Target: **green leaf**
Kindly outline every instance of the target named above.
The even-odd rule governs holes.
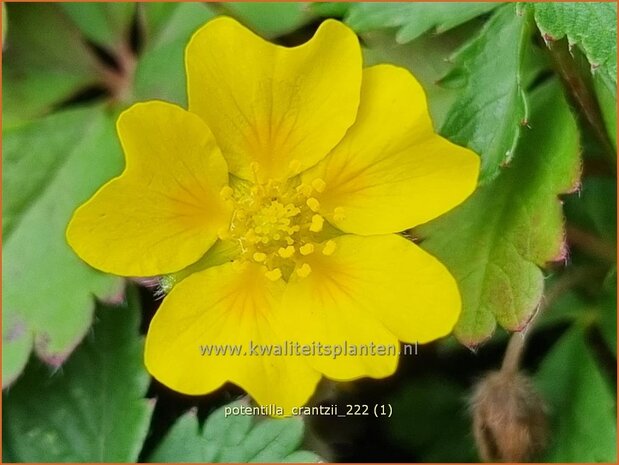
[[[18,462],[136,462],[147,432],[154,404],[144,398],[150,379],[143,366],[143,339],[139,336],[140,310],[138,293],[128,292],[128,302],[117,307],[100,306],[92,334],[81,344],[61,370],[50,375],[50,369],[34,359],[22,378],[3,396],[3,452]]]
[[[146,46],[147,51],[156,49],[170,43],[181,41],[187,43],[194,32],[209,20],[216,16],[215,10],[207,4],[199,3],[175,3],[158,2],[154,3],[144,3],[140,5],[142,9],[147,37]]]
[[[256,462],[265,463],[298,462],[311,463],[321,461],[319,457],[310,452],[297,450],[303,440],[304,424],[301,418],[296,417],[280,419],[265,418],[255,421],[248,415],[233,415],[225,416],[225,409],[246,406],[246,402],[238,401],[221,408],[210,415],[201,432],[198,419],[194,411],[188,412],[176,422],[150,458],[150,462],[166,463],[171,462],[200,463],[239,463]]]
[[[221,4],[225,8],[227,13],[235,17],[250,27],[263,37],[268,38],[272,38],[289,33],[293,31],[301,26],[311,19],[310,10],[307,3],[301,2],[226,2]]]
[[[617,459],[615,404],[612,392],[599,369],[591,351],[586,345],[582,329],[577,327],[571,330],[559,340],[542,362],[535,379],[542,394],[549,405],[552,422],[552,443],[544,462],[604,462],[615,463]]]
[[[392,404],[393,413],[391,418],[382,424],[387,431],[389,436],[399,447],[409,450],[421,461],[438,463],[453,462],[474,462],[478,461],[470,432],[470,420],[467,409],[465,390],[450,380],[437,377],[430,377],[416,380],[400,389],[387,401]]]
[[[202,25],[215,16],[214,11],[203,4],[191,3],[146,3],[141,5],[144,9],[145,25],[148,35],[148,39],[145,51],[138,61],[134,83],[134,98],[139,101],[154,99],[159,99],[176,103],[183,106],[187,105],[184,54],[185,48],[192,34]]]
[[[461,342],[469,346],[476,346],[492,335],[497,321],[505,328],[512,331],[524,328],[535,312],[542,296],[544,278],[540,267],[547,262],[564,258],[562,209],[557,195],[574,188],[580,172],[577,126],[555,81],[538,88],[531,96],[533,107],[530,129],[525,130],[512,165],[504,169],[495,180],[479,188],[465,203],[443,216],[413,231],[414,235],[428,238],[421,245],[442,261],[457,279],[462,297],[462,313],[455,329],[455,334]]]
[[[312,2],[309,4],[312,12],[320,16],[327,17],[343,18],[347,14],[351,7],[355,5],[354,3],[340,2]]]
[[[478,24],[469,23],[465,26],[440,34],[426,34],[406,44],[396,44],[392,33],[386,32],[378,32],[364,36],[363,58],[365,66],[388,63],[407,68],[423,86],[427,99],[434,127],[441,127],[445,118],[457,95],[457,90],[439,85],[439,81],[452,67],[448,60],[461,45],[466,40],[479,33],[480,28]]]
[[[582,321],[588,311],[586,301],[576,292],[571,290],[562,293],[552,301],[548,307],[544,308],[540,315],[536,319],[534,329],[536,332],[553,326],[571,324],[577,321]],[[552,289],[553,283],[553,277],[549,277],[550,284],[546,283],[547,290]],[[559,278],[554,278],[555,283],[560,281],[562,274]]]
[[[442,33],[468,21],[497,7],[500,3],[482,2],[478,3],[472,2],[468,3],[438,2],[427,3],[423,2],[415,3],[406,2],[390,3],[361,2],[352,4],[345,21],[357,32],[362,33],[387,28],[397,28],[396,41],[401,44],[410,42],[428,31],[433,30],[437,33]]]
[[[598,73],[594,77],[593,82],[606,130],[615,151],[613,154],[616,158],[617,138],[617,111],[616,88],[609,88],[603,81]]]
[[[565,210],[568,220],[578,227],[594,233],[609,241],[616,244],[617,204],[617,183],[615,178],[587,176],[583,180],[582,186],[578,194],[568,196],[565,200]]]
[[[111,51],[116,50],[122,42],[128,43],[131,24],[135,16],[136,4],[131,2],[90,2],[68,3],[63,2],[59,4],[87,38]]]
[[[617,74],[617,5],[613,2],[541,2],[534,5],[535,19],[540,30],[546,40],[559,40],[566,36],[570,44],[576,44],[583,50],[592,66],[594,73],[599,73],[609,90],[616,96]]]
[[[2,316],[3,333],[2,338],[2,371],[3,387],[10,385],[23,370],[27,363],[33,346],[33,335],[28,329],[28,325],[18,313],[5,309]]]
[[[113,120],[102,108],[93,107],[59,113],[3,133],[3,275],[2,279],[3,297],[3,382],[7,386],[18,376],[33,346],[40,357],[54,365],[62,363],[86,333],[91,323],[94,306],[93,297],[110,298],[120,293],[122,281],[94,270],[80,260],[66,244],[65,229],[73,211],[98,188],[122,169],[122,154],[115,133]]]
[[[444,123],[440,129],[441,133],[457,144],[470,147],[482,157],[480,183],[488,182],[499,174],[500,168],[512,158],[524,123],[528,115],[526,101],[521,83],[524,57],[530,41],[530,27],[526,15],[517,14],[516,5],[510,4],[500,8],[488,22],[479,35],[461,49],[452,59],[457,66],[442,80],[442,85],[457,86],[464,84]]]
[[[2,3],[2,13],[1,11],[2,17],[2,48],[4,48],[4,45],[6,36],[8,29],[8,24],[7,17],[6,8],[4,3]]]
[[[46,114],[56,105],[101,80],[96,61],[82,40],[79,31],[63,13],[58,5],[47,3],[12,3],[6,7],[11,19],[11,27],[4,45],[2,74],[3,82],[3,106],[2,113],[4,129]]]
[[[598,307],[599,311],[599,317],[597,320],[598,327],[610,351],[617,357],[617,275],[616,264],[608,274],[605,280],[604,287],[605,292]]]

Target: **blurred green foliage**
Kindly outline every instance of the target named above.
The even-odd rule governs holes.
[[[93,326],[93,331],[84,341],[65,365],[51,376],[49,368],[40,363],[33,364],[7,396],[3,415],[10,420],[3,423],[3,452],[5,461],[26,462],[54,461],[59,462],[135,462],[147,433],[154,403],[144,398],[150,379],[142,365],[143,339],[138,332],[141,313],[137,293],[132,288],[127,294],[127,303],[117,307],[100,305],[97,311],[97,320]]]
[[[587,345],[582,327],[577,326],[562,336],[545,358],[536,376],[536,380],[554,416],[554,425],[550,448],[544,460],[551,462],[615,462],[617,458],[616,441],[617,433],[615,415],[615,401],[612,392],[598,366],[592,351]]]

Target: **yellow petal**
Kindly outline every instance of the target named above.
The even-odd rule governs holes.
[[[303,278],[293,273],[284,295],[284,304],[288,317],[288,331],[305,344],[315,340],[324,344],[371,344],[387,346],[396,343],[396,355],[367,357],[314,357],[310,359],[315,368],[331,378],[342,380],[364,376],[383,377],[392,374],[397,365],[397,339],[410,343],[424,343],[449,334],[456,322],[460,311],[460,296],[454,279],[441,263],[411,242],[397,235],[363,237],[346,235],[332,239],[337,245],[332,255],[314,254],[304,258],[311,265],[311,273]]]
[[[423,88],[407,70],[389,65],[379,65],[364,70],[360,106],[357,120],[339,145],[317,166],[303,175],[303,182],[308,184],[317,179],[324,181],[325,190],[315,194],[320,204],[320,213],[341,230],[363,235],[382,234],[402,231],[437,217],[460,203],[474,191],[479,169],[479,157],[470,150],[455,145],[433,132]]]
[[[67,231],[68,242],[82,259],[94,267],[107,272],[127,276],[150,276],[177,271],[198,260],[216,240],[218,230],[228,227],[231,211],[219,194],[227,183],[228,177],[226,164],[208,128],[200,118],[176,106],[161,102],[150,102],[134,105],[119,117],[117,127],[126,158],[126,168],[122,175],[108,182],[88,201],[75,212]]]
[[[285,178],[303,171],[320,160],[337,144],[354,121],[359,103],[361,75],[361,53],[356,35],[347,27],[337,21],[327,20],[321,25],[313,38],[301,46],[288,48],[268,43],[230,18],[221,17],[211,21],[195,33],[186,50],[189,109],[202,117],[213,131],[232,172],[239,177],[254,180],[253,162],[257,165],[260,178]]]
[[[265,275],[263,267],[253,264],[228,263],[190,276],[178,284],[165,299],[151,323],[146,339],[145,362],[150,373],[158,380],[172,389],[185,394],[198,395],[209,393],[229,380],[243,388],[261,405],[276,404],[289,411],[291,407],[303,405],[312,394],[320,377],[319,373],[312,369],[302,357],[270,355],[202,355],[202,346],[227,345],[231,347],[242,345],[241,353],[249,352],[249,343],[268,346],[283,345],[287,336],[281,329],[281,298],[285,284],[283,280],[272,281]]]

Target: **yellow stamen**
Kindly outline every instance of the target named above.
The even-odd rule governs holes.
[[[286,211],[289,217],[293,217],[300,213],[300,209],[292,204],[289,204],[285,206],[286,210]]]
[[[280,279],[282,277],[282,273],[280,269],[279,268],[275,268],[273,269],[265,272],[266,277],[270,280],[272,281],[276,281]]]
[[[335,245],[328,241],[319,246],[314,237],[326,226],[324,217],[318,212],[321,207],[317,194],[326,189],[324,180],[317,178],[294,188],[289,184],[274,180],[262,179],[250,186],[244,185],[235,189],[226,186],[221,189],[222,196],[229,197],[234,210],[228,230],[218,231],[220,240],[235,240],[240,245],[241,260],[260,264],[266,277],[273,280],[288,279],[291,269],[301,277],[309,275],[311,271],[311,264],[296,260],[319,252],[325,255],[333,253]],[[264,170],[255,163],[251,166],[257,178],[266,176]],[[297,170],[301,166],[300,162],[293,160],[290,164],[290,169]],[[339,208],[335,213],[340,213],[343,208]]]
[[[280,257],[285,258],[289,258],[293,256],[295,252],[295,247],[291,245],[285,248],[283,247],[279,248],[278,253]]]
[[[261,252],[255,252],[253,255],[253,259],[257,262],[262,262],[266,260],[266,254]]]
[[[261,186],[259,182],[259,175],[260,167],[258,163],[257,162],[253,162],[251,163],[250,164],[250,169],[251,169],[254,176],[255,187],[257,187],[256,191],[257,190],[259,191]]]
[[[315,198],[313,197],[311,197],[307,199],[306,203],[307,205],[312,211],[317,212],[319,211],[320,205],[319,201]]]
[[[296,191],[308,197],[311,196],[312,192],[312,185],[302,184],[297,187],[296,186]]]
[[[325,181],[319,178],[317,178],[313,180],[311,184],[314,190],[315,190],[319,193],[321,193],[325,191],[326,185]]]
[[[255,229],[249,229],[245,235],[244,237],[245,239],[246,240],[251,243],[256,243],[260,240],[259,239],[254,230]]]
[[[324,223],[324,219],[320,214],[316,214],[312,216],[311,226],[310,224],[309,230],[313,232],[320,232],[323,228]]]
[[[343,221],[345,218],[344,213],[344,209],[341,207],[337,207],[334,209],[333,220],[336,221]]]
[[[309,264],[305,263],[300,267],[299,266],[296,270],[296,273],[301,277],[307,277],[311,272],[311,268]]]
[[[226,185],[221,189],[220,194],[223,200],[230,200],[232,197],[234,192],[232,188],[230,186]]]
[[[322,250],[322,253],[327,256],[329,256],[333,254],[336,248],[336,242],[332,240],[328,240],[325,244]]]
[[[301,246],[299,250],[302,255],[309,255],[313,253],[314,251],[314,245],[310,243],[307,243],[302,246]]]

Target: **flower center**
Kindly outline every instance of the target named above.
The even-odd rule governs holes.
[[[317,179],[310,185],[301,184],[296,186],[291,182],[278,182],[270,180],[261,184],[235,183],[235,189],[227,186],[223,189],[221,195],[233,204],[233,214],[229,229],[220,234],[220,238],[238,241],[242,252],[241,259],[257,263],[264,267],[265,275],[272,280],[288,279],[294,270],[301,278],[310,274],[311,267],[307,260],[308,256],[314,253],[332,254],[336,245],[331,239],[322,244],[321,238],[325,220],[318,212],[320,205],[314,194],[324,190],[324,181]]]

